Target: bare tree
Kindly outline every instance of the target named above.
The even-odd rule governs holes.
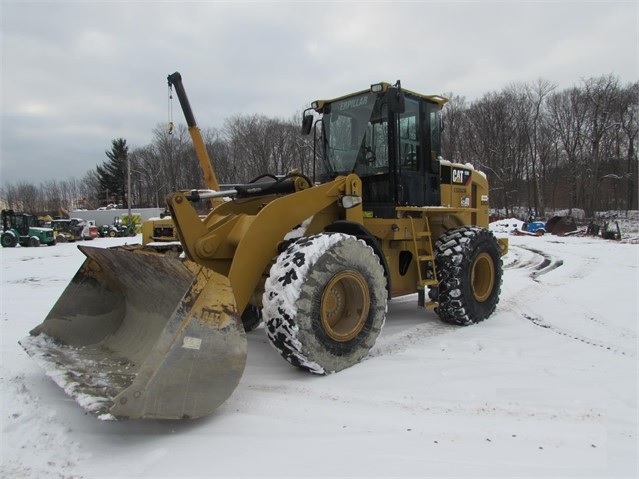
[[[523,163],[523,155],[520,147],[511,94],[493,92],[485,95],[479,100],[471,104],[467,112],[468,130],[467,134],[468,142],[468,152],[475,160],[476,166],[485,171],[491,182],[491,196],[495,208],[504,208],[507,216],[512,205],[519,201],[519,183],[522,177]]]
[[[444,126],[442,137],[442,157],[450,161],[465,162],[473,163],[473,158],[466,157],[464,140],[466,136],[467,127],[466,114],[468,107],[465,96],[455,96],[452,92],[443,95],[449,100],[444,107],[442,114]]]
[[[555,180],[566,178],[569,191],[569,198],[568,205],[570,209],[575,208],[582,202],[579,193],[582,182],[581,175],[584,160],[582,156],[584,137],[582,133],[586,119],[587,107],[583,94],[577,87],[550,95],[548,102],[548,109],[550,125],[557,135],[559,144],[566,161],[566,168],[556,170]]]
[[[589,200],[586,211],[592,215],[599,209],[599,193],[602,177],[600,169],[601,163],[601,144],[608,130],[620,126],[615,120],[613,112],[615,98],[618,94],[618,80],[611,75],[594,79],[584,80],[585,93],[589,106],[585,133],[590,143],[590,158],[588,171],[589,175]]]
[[[528,143],[530,151],[531,169],[531,177],[533,189],[533,204],[539,215],[544,215],[545,205],[544,190],[542,185],[545,181],[544,175],[545,167],[543,160],[541,134],[543,122],[544,111],[543,107],[546,97],[556,89],[556,85],[546,80],[538,79],[535,83],[526,86],[526,96],[529,106],[530,116],[529,127],[527,131]]]
[[[639,137],[639,81],[635,83],[627,86],[622,92],[621,109],[623,113],[621,119],[621,129],[627,143],[626,154],[626,167],[624,172],[624,176],[627,186],[625,210],[637,208],[637,202],[636,189],[638,173],[637,141]]]

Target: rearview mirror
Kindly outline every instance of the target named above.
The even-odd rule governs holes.
[[[313,120],[313,115],[305,115],[303,116],[302,129],[302,135],[306,135],[310,134],[311,128],[312,130]]]
[[[403,91],[399,88],[395,87],[389,87],[387,91],[388,110],[395,113],[400,113],[400,114],[405,112],[405,99]]]

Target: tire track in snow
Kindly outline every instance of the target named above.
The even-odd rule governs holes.
[[[520,269],[525,269],[538,264],[539,260],[538,256],[530,251],[521,247],[514,245],[510,245],[508,256],[505,258],[511,261],[503,264],[503,270]]]
[[[406,351],[411,346],[419,343],[427,339],[449,333],[460,328],[460,326],[445,323],[440,320],[435,313],[427,310],[422,307],[417,306],[417,294],[400,297],[390,301],[385,325],[375,344],[369,353],[368,358],[400,353]],[[395,318],[402,318],[403,321],[408,320],[416,324],[412,326],[402,326],[398,325]]]
[[[626,351],[619,347],[596,340],[590,338],[572,331],[563,329],[553,325],[541,318],[522,313],[522,316],[537,326],[541,328],[547,329],[552,332],[559,335],[564,336],[591,346],[600,348],[623,356],[633,357],[636,355],[630,351]],[[590,318],[593,321],[595,321],[607,326],[600,321]]]
[[[537,278],[564,265],[564,260],[539,249],[521,245],[512,245],[511,250],[515,256],[514,260],[503,268],[508,271],[521,270],[532,270],[527,274],[533,281],[522,289],[502,300],[501,305],[529,321],[536,326],[554,333],[612,353],[628,357],[636,357],[632,349],[621,345],[616,340],[636,343],[636,334],[597,317],[579,303],[571,304],[573,314],[569,323],[562,317],[562,327],[555,326],[555,314],[551,317],[534,310],[534,304],[548,305],[554,296],[552,291],[556,286],[541,283]],[[598,262],[598,258],[589,258],[588,262],[579,264],[576,269],[564,272],[559,284],[565,279],[570,281],[582,280],[592,273]],[[556,310],[558,318],[565,305],[558,303]],[[602,341],[599,337],[609,339]]]
[[[549,421],[584,422],[604,424],[606,419],[606,411],[593,408],[560,409],[522,404],[517,401],[495,402],[483,400],[478,401],[471,399],[454,403],[433,400],[426,402],[421,398],[406,394],[392,399],[383,395],[378,396],[362,394],[355,390],[335,389],[328,390],[313,384],[300,385],[291,383],[274,385],[262,383],[247,384],[243,391],[239,391],[235,396],[238,406],[250,405],[251,414],[267,413],[272,416],[277,414],[277,410],[285,411],[289,414],[295,412],[277,403],[285,403],[294,398],[303,398],[307,401],[337,403],[345,405],[356,405],[358,411],[365,411],[363,415],[358,414],[349,417],[349,421],[355,422],[361,421],[364,428],[370,423],[366,411],[380,410],[402,412],[412,416],[419,414],[438,416],[451,415],[474,417],[511,418],[515,420],[525,419],[537,422]],[[259,402],[255,402],[249,397],[253,391],[265,395]]]
[[[504,269],[534,269],[530,274],[531,278],[535,279],[540,276],[554,270],[563,265],[563,260],[555,257],[550,254],[534,248],[523,246],[510,246],[515,255],[515,260],[511,263],[504,265]]]
[[[461,326],[450,325],[437,320],[426,322],[403,331],[386,336],[380,336],[374,346],[369,353],[368,358],[396,354],[406,351],[411,346],[419,343],[424,340],[443,335],[460,328]]]

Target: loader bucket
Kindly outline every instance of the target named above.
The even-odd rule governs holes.
[[[78,246],[87,258],[43,322],[19,343],[46,370],[48,375],[84,408],[101,419],[149,418],[154,419],[194,418],[209,414],[226,400],[236,387],[243,373],[247,352],[247,341],[228,277],[173,255],[164,255],[138,247],[101,248]]]

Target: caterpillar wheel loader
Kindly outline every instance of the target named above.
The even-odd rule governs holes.
[[[313,179],[297,171],[221,191],[217,188],[173,192],[166,200],[184,254],[162,253],[142,244],[108,249],[78,246],[87,258],[42,323],[20,343],[82,407],[103,419],[149,418],[164,419],[193,418],[209,414],[231,395],[243,373],[248,345],[241,313],[261,314],[269,342],[292,365],[318,375],[340,371],[361,361],[376,342],[385,320],[389,298],[416,293],[418,306],[435,309],[442,321],[462,325],[477,323],[491,315],[498,303],[502,277],[501,255],[507,251],[507,241],[498,242],[488,230],[488,184],[485,176],[471,167],[444,161],[440,158],[440,111],[447,99],[410,92],[397,84],[377,83],[368,89],[330,100],[316,101],[303,114],[302,133],[313,135],[316,166]],[[178,72],[168,76],[169,86],[175,87],[200,163],[206,167],[211,164]],[[193,206],[200,200],[212,201],[212,208],[203,220]],[[205,169],[206,185],[218,185],[213,168]]]

